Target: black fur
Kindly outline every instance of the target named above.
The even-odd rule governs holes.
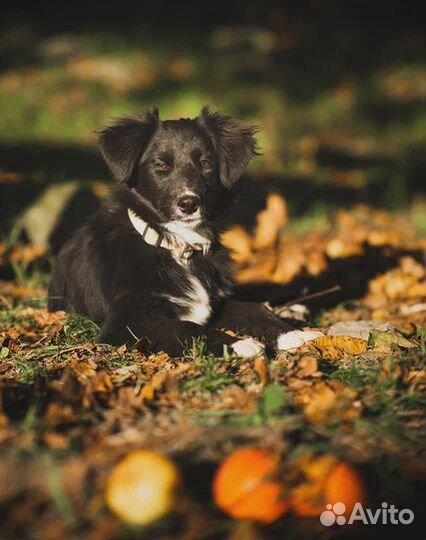
[[[224,344],[230,344],[236,340],[218,330],[224,328],[264,338],[270,343],[289,327],[261,305],[231,301],[232,284],[227,253],[219,245],[218,236],[231,196],[231,189],[255,152],[255,128],[244,125],[228,117],[204,108],[198,118],[160,122],[157,110],[136,117],[122,119],[100,132],[99,140],[101,151],[118,185],[110,199],[68,241],[58,255],[49,288],[49,310],[72,310],[88,316],[101,327],[100,341],[115,344],[134,343],[136,337],[147,337],[152,351],[162,350],[177,356],[194,337],[205,336],[210,350],[220,355]],[[129,221],[127,210],[131,210],[161,233],[164,224],[172,220],[188,218],[180,212],[179,201],[188,190],[198,198],[202,220],[194,229],[212,242],[207,256],[198,251],[192,256],[187,270],[175,260],[169,250],[152,246],[145,242]],[[190,290],[189,275],[195,276],[207,291],[212,311],[208,321],[204,326],[180,319],[187,309],[170,301],[170,297],[181,298]]]

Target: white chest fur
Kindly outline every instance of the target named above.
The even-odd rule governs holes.
[[[190,287],[182,297],[175,297],[169,296],[167,297],[170,301],[183,308],[183,312],[179,317],[180,320],[193,322],[200,325],[206,324],[211,314],[210,298],[205,288],[197,277],[191,274],[189,268],[185,268],[187,272],[187,277]]]

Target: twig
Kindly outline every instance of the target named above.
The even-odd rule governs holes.
[[[283,307],[291,306],[292,305],[309,300],[320,297],[339,292],[343,289],[342,288],[339,284],[335,286],[328,289],[307,295],[294,299],[283,304]]]

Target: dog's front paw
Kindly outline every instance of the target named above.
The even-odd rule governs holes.
[[[309,341],[310,341],[319,337],[324,336],[324,334],[318,331],[312,331],[294,330],[289,332],[283,333],[278,336],[276,346],[277,350],[286,350],[295,349],[302,346]]]
[[[232,351],[238,356],[244,358],[248,358],[256,356],[263,353],[265,349],[263,345],[258,341],[253,338],[249,337],[235,342],[231,346]]]

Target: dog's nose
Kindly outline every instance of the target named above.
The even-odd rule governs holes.
[[[192,214],[196,212],[200,205],[200,201],[199,197],[192,195],[185,195],[179,199],[177,203],[180,210],[184,213],[188,215]]]

